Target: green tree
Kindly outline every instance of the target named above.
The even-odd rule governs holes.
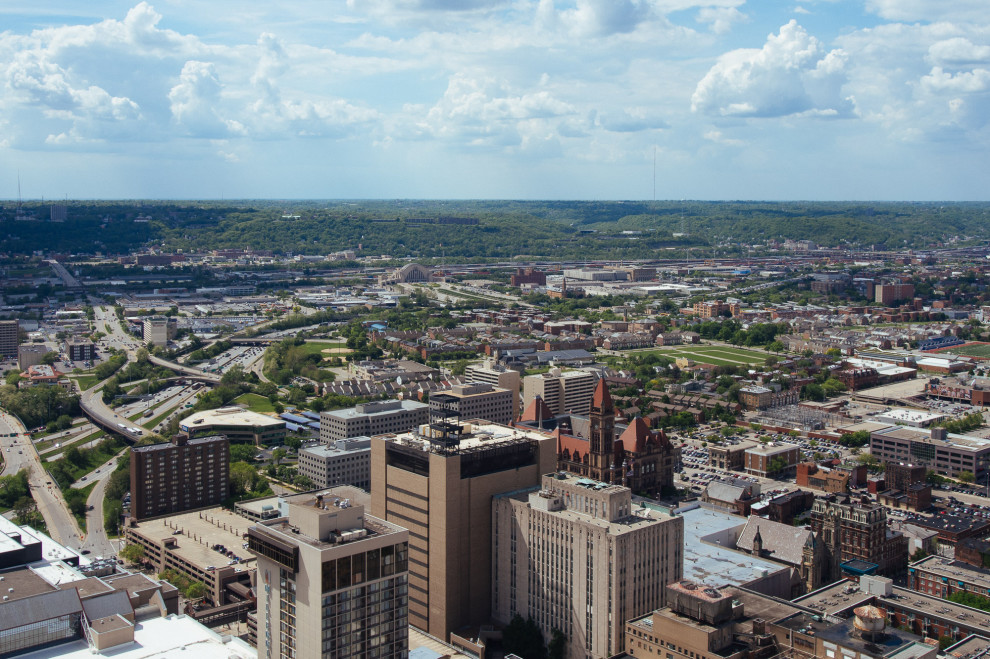
[[[239,462],[249,463],[254,460],[254,457],[257,453],[257,448],[249,444],[231,444],[229,448],[230,463],[233,464]]]
[[[189,600],[196,601],[203,599],[207,594],[207,590],[205,585],[198,581],[192,581],[186,589],[184,593],[185,597]]]
[[[964,470],[965,471],[960,471],[957,475],[958,480],[962,482],[967,484],[975,482],[975,476],[973,472]]]
[[[146,553],[144,546],[137,544],[128,544],[120,551],[119,556],[130,563],[135,564],[141,561],[145,557]]]

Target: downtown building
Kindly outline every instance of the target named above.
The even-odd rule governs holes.
[[[193,509],[219,505],[228,497],[229,469],[229,443],[225,436],[210,436],[193,439],[181,434],[174,437],[171,442],[132,447],[130,460],[131,519],[138,520],[172,514]]]
[[[429,401],[431,418],[438,413],[448,414],[466,419],[480,419],[509,426],[514,420],[513,413],[513,396],[510,390],[493,386],[486,383],[455,384],[448,390],[441,390],[431,393]]]
[[[386,659],[403,659],[408,656],[408,571],[409,533],[401,527],[365,513],[364,507],[328,492],[299,494],[287,498],[288,515],[248,528],[248,549],[257,557],[257,656],[268,658],[354,657]]]
[[[606,658],[619,654],[624,648],[624,622],[665,606],[665,585],[683,578],[684,518],[633,505],[631,489],[562,473],[545,474],[539,487],[495,496],[492,506],[493,543],[492,586],[492,616],[498,622],[507,623],[516,615],[534,620],[548,641],[556,629],[566,638],[568,657]]]
[[[0,320],[0,360],[13,359],[18,358],[19,333],[19,324],[17,320]]]
[[[543,433],[473,420],[465,423],[437,422],[416,432],[372,437],[372,514],[409,530],[409,624],[446,642],[455,630],[487,623],[491,619],[492,567],[492,502],[494,495],[539,486],[541,476],[555,470],[554,439]]]
[[[580,370],[564,371],[553,367],[550,372],[523,377],[523,409],[527,409],[537,397],[542,399],[554,416],[573,413],[582,413],[589,408],[598,377],[594,372]]]
[[[493,360],[489,359],[483,364],[471,364],[465,369],[464,379],[468,382],[486,383],[512,392],[512,420],[518,419],[520,412],[520,398],[521,378],[519,372],[508,368],[499,364]]]
[[[406,432],[428,422],[430,405],[412,400],[384,400],[365,403],[349,408],[322,412],[320,416],[320,441],[324,444],[330,444],[337,440],[358,437],[371,437],[382,434]]]

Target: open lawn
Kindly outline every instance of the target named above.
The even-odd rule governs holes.
[[[249,410],[258,413],[268,413],[275,412],[271,402],[266,398],[257,394],[249,393],[245,393],[232,401],[236,404],[246,404]]]
[[[736,347],[700,345],[686,345],[633,351],[636,354],[655,354],[671,358],[686,357],[698,362],[716,365],[730,365],[734,366],[745,365],[763,364],[768,355],[763,353]]]
[[[68,376],[72,379],[76,380],[78,386],[81,391],[84,391],[96,385],[100,380],[94,375],[81,375],[77,376]]]
[[[346,349],[346,343],[343,341],[308,341],[298,348],[309,354],[316,354],[325,355],[324,350],[331,349],[338,349],[342,348]]]
[[[938,353],[947,353],[959,355],[990,359],[990,343],[968,343],[963,345],[949,347],[943,350],[936,351]]]
[[[56,440],[47,440],[36,444],[36,449],[39,453],[51,447],[56,443],[61,443],[60,452],[63,452],[73,446],[77,446],[81,447],[85,444],[105,436],[105,432],[101,430],[97,430],[80,438],[66,442],[59,442]],[[49,461],[47,457],[44,461]]]

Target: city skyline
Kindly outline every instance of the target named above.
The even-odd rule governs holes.
[[[315,8],[307,2],[190,5],[182,0],[102,1],[82,6],[61,0],[39,7],[20,1],[1,8],[0,59],[0,199],[175,198],[337,198],[987,200],[985,161],[990,135],[990,7],[975,0],[771,3],[736,0],[354,0]]]

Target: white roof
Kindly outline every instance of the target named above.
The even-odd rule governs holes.
[[[104,652],[92,652],[87,643],[81,640],[44,649],[20,656],[31,658],[90,659],[94,657],[112,657],[116,659],[174,658],[219,659],[257,659],[257,650],[238,638],[221,636],[189,617],[172,615],[165,618],[154,618],[137,624],[135,631],[135,642],[109,648]]]

